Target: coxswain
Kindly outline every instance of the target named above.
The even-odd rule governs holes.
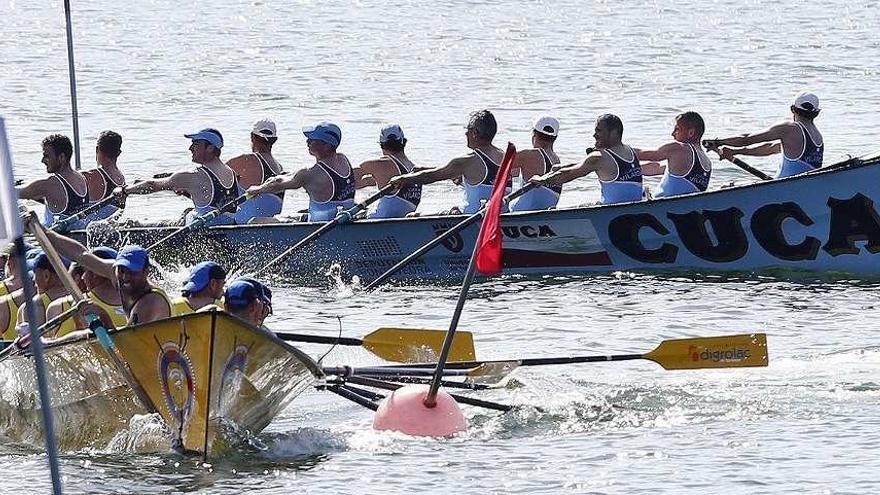
[[[702,118],[697,112],[689,111],[676,116],[672,136],[674,140],[655,149],[646,149],[634,148],[641,163],[644,175],[662,175],[659,186],[651,195],[655,198],[668,197],[706,191],[710,179],[712,168],[711,161],[700,145],[705,126]],[[665,166],[658,163],[666,160]]]
[[[275,193],[290,189],[303,188],[309,196],[308,222],[324,222],[334,219],[341,210],[347,210],[353,207],[356,186],[351,164],[345,155],[336,151],[341,142],[341,129],[331,122],[323,122],[317,125],[303,129],[309,153],[317,159],[315,165],[295,172],[278,176],[259,186],[254,186],[248,189],[248,194]],[[272,217],[254,218],[252,222],[270,222],[278,220]]]
[[[730,159],[737,155],[760,156],[767,156],[782,152],[782,161],[776,173],[776,178],[788,177],[818,169],[823,165],[824,141],[821,133],[815,125],[814,120],[820,113],[819,100],[815,94],[808,92],[800,92],[790,107],[793,121],[782,122],[760,132],[729,138],[709,140],[703,143],[711,149],[716,148],[722,159]],[[748,145],[764,143],[749,149]]]
[[[600,182],[601,192],[600,204],[610,204],[640,201],[643,195],[642,172],[638,157],[632,148],[622,143],[623,125],[619,117],[612,114],[604,114],[597,118],[594,134],[595,143],[594,148],[580,164],[567,165],[537,179],[540,184],[550,186],[563,184],[595,172]]]
[[[559,132],[560,126],[556,117],[544,116],[537,119],[532,127],[531,140],[533,148],[517,151],[516,157],[511,174],[515,176],[519,174],[524,185],[533,176],[542,176],[550,172],[554,166],[559,164],[560,160],[553,148]],[[513,201],[510,206],[510,211],[527,211],[544,210],[555,207],[558,202],[562,188],[561,184],[553,186],[539,186],[525,193]]]
[[[217,129],[207,128],[192,134],[186,134],[185,137],[191,139],[190,149],[193,161],[198,166],[192,170],[177,172],[166,178],[146,180],[122,189],[122,196],[133,194],[149,194],[161,191],[171,191],[188,196],[193,202],[195,208],[187,214],[186,222],[192,221],[196,217],[220,209],[240,196],[242,192],[238,184],[235,172],[220,159],[223,137]],[[224,212],[213,219],[208,225],[236,224],[232,212]]]
[[[382,153],[381,157],[365,161],[353,169],[358,188],[374,185],[380,189],[384,188],[392,177],[407,174],[413,171],[415,166],[405,153],[405,148],[407,140],[400,126],[396,124],[390,124],[380,129],[379,144]],[[403,217],[415,211],[421,200],[422,188],[421,184],[411,184],[384,195],[378,201],[375,207],[367,214],[367,218],[394,218]]]
[[[281,165],[272,154],[272,149],[278,138],[276,124],[270,119],[261,119],[254,124],[250,136],[251,147],[252,153],[237,156],[227,161],[227,165],[235,171],[239,186],[245,189],[262,184],[268,180],[284,173]],[[263,193],[247,200],[240,206],[235,214],[235,219],[238,224],[247,224],[254,218],[271,217],[280,214],[283,205],[284,191],[274,193]]]
[[[266,297],[263,285],[253,280],[235,279],[225,290],[223,299],[225,311],[257,327],[265,328],[263,323],[271,308],[271,301]]]
[[[88,187],[85,176],[72,168],[70,162],[73,152],[73,148],[69,138],[59,134],[52,134],[42,140],[42,162],[46,167],[49,177],[36,180],[22,186],[16,187],[19,198],[37,201],[42,203],[46,206],[44,216],[42,221],[45,226],[50,226],[57,222],[75,214],[89,205]],[[80,229],[85,227],[87,222],[82,219],[70,225],[69,229]]]
[[[192,313],[201,310],[210,305],[217,305],[223,294],[227,271],[220,265],[212,261],[207,261],[197,264],[192,268],[188,278],[182,289],[182,296],[172,300],[172,312],[176,316]]]
[[[118,167],[117,162],[122,150],[122,139],[121,135],[111,130],[107,130],[100,134],[96,144],[96,161],[97,167],[83,172],[88,184],[90,202],[94,203],[109,198],[117,188],[123,187],[127,184],[125,178]],[[88,221],[101,220],[108,218],[118,212],[121,208],[112,201],[88,216]]]
[[[451,212],[472,214],[480,210],[491,195],[498,170],[504,153],[491,143],[497,131],[497,123],[493,114],[488,110],[481,110],[471,113],[466,128],[466,144],[473,152],[452,159],[444,166],[422,170],[392,178],[389,182],[399,188],[415,184],[425,185],[443,180],[460,180],[464,190],[464,199],[461,208],[454,208]],[[508,180],[508,192],[510,187]]]

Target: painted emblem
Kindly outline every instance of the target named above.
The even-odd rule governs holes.
[[[178,428],[183,431],[192,415],[195,396],[195,383],[192,370],[192,366],[189,358],[176,342],[164,342],[160,347],[157,362],[160,382],[166,406],[171,416],[179,422]]]
[[[221,376],[218,404],[220,410],[221,416],[228,411],[233,402],[232,398],[236,397],[246,370],[248,354],[250,346],[243,344],[237,344],[226,360]]]
[[[459,232],[457,232],[442,240],[441,243],[444,247],[453,253],[460,253],[464,247],[464,242]],[[438,237],[446,233],[452,227],[448,224],[434,224],[433,227],[435,236]]]

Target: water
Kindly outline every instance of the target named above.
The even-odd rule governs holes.
[[[217,2],[201,5],[156,0],[129,4],[106,2],[74,3],[74,16],[84,164],[91,165],[94,140],[99,132],[110,127],[124,135],[122,169],[134,178],[188,166],[185,133],[211,124],[225,133],[227,158],[247,151],[250,123],[267,115],[279,124],[278,158],[289,170],[310,163],[298,127],[323,119],[337,120],[344,132],[342,150],[356,162],[374,156],[380,124],[397,120],[409,135],[408,153],[418,165],[438,165],[463,151],[466,113],[487,106],[499,117],[499,139],[527,145],[530,120],[542,113],[557,115],[563,126],[556,148],[565,162],[578,160],[591,139],[594,116],[611,111],[624,119],[626,143],[653,146],[668,139],[675,113],[696,108],[707,121],[707,138],[752,131],[786,118],[792,96],[803,87],[816,90],[824,108],[818,122],[825,136],[827,161],[876,149],[874,102],[878,100],[878,12],[872,1],[760,2],[669,1],[499,2]],[[264,433],[208,466],[158,450],[161,438],[150,418],[139,418],[107,446],[64,453],[61,467],[71,493],[290,493],[393,493],[409,491],[480,493],[869,493],[878,491],[876,447],[880,421],[880,332],[872,317],[878,309],[877,282],[809,274],[650,275],[623,273],[590,277],[504,278],[475,285],[461,327],[474,331],[479,358],[643,352],[667,338],[762,331],[769,334],[771,365],[765,369],[667,373],[649,361],[519,369],[512,387],[480,396],[519,407],[504,415],[466,407],[473,428],[464,436],[438,441],[372,432],[370,412],[327,393],[311,392],[297,399]],[[70,132],[63,12],[59,3],[0,0],[0,113],[6,117],[19,178],[41,175],[39,139],[50,132]],[[456,287],[425,285],[385,289],[368,297],[344,281],[328,288],[276,288],[276,313],[268,324],[277,329],[335,335],[340,314],[345,335],[360,336],[380,326],[445,327],[455,305]],[[47,492],[45,458],[32,447],[0,442],[1,492]],[[130,198],[127,219],[173,220],[187,203],[171,194]],[[424,211],[446,209],[461,194],[450,184],[426,187]],[[585,178],[565,190],[563,205],[597,200],[596,180]],[[368,364],[378,361],[359,349],[335,349],[325,363]],[[731,165],[715,162],[714,185],[750,178]],[[304,194],[289,194],[285,212],[305,207]],[[776,160],[751,159],[750,163],[772,172]],[[304,347],[317,357],[326,347]]]

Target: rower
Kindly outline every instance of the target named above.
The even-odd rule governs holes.
[[[42,140],[42,162],[50,176],[45,178],[36,180],[22,186],[16,187],[19,198],[33,200],[43,203],[46,207],[43,219],[43,224],[49,226],[79,212],[87,206],[89,202],[87,181],[83,175],[71,167],[70,162],[73,153],[73,149],[70,139],[60,134],[52,134]],[[69,225],[70,229],[84,228],[88,222],[81,220]]]
[[[237,279],[232,282],[226,289],[224,295],[224,310],[228,313],[238,317],[254,326],[263,328],[263,322],[268,314],[268,309],[271,305],[264,295],[263,289],[260,284],[245,280]]]
[[[260,186],[255,186],[248,189],[248,194],[254,194],[280,192],[289,189],[303,188],[309,196],[308,222],[322,222],[334,219],[340,210],[347,210],[353,207],[356,186],[351,164],[345,155],[336,151],[341,142],[341,130],[335,123],[323,122],[303,129],[309,152],[316,160],[316,164],[309,168],[300,170],[292,174],[284,174],[274,178]],[[274,218],[266,217],[251,220],[256,223],[278,221]]]
[[[239,186],[245,189],[262,184],[271,178],[282,174],[283,169],[272,154],[272,148],[277,140],[276,124],[267,118],[256,122],[253,126],[250,136],[252,153],[238,156],[227,161],[227,165],[235,171]],[[263,217],[272,217],[281,213],[283,203],[284,191],[276,193],[263,193],[244,202],[235,214],[237,224],[247,224],[252,218]]]
[[[40,250],[27,260],[28,268],[33,274],[33,278],[37,293],[34,297],[33,302],[35,309],[34,313],[37,319],[34,325],[39,326],[48,321],[48,309],[51,303],[69,294],[60,277],[45,252]],[[18,311],[16,327],[24,325],[30,321],[25,306],[21,305]],[[68,260],[62,259],[66,266],[70,264]],[[63,310],[70,309],[68,304]]]
[[[414,165],[404,152],[407,140],[400,126],[396,124],[391,124],[382,128],[380,132],[379,143],[383,156],[375,159],[365,161],[353,169],[358,188],[374,185],[380,189],[384,188],[392,177],[407,174],[413,171]],[[404,217],[408,214],[414,212],[420,203],[422,188],[421,184],[410,184],[391,193],[384,194],[378,201],[375,208],[367,214],[367,218],[393,218]]]
[[[120,292],[114,285],[112,280],[86,269],[83,274],[83,279],[85,286],[84,295],[92,302],[105,310],[116,328],[125,326],[127,322],[127,316],[122,304]],[[74,331],[89,329],[88,324],[80,314],[74,314],[72,318],[67,319],[59,325],[54,337],[62,337]],[[73,296],[67,296],[51,302],[47,310],[47,318],[51,319],[59,315],[73,304]],[[104,260],[115,261],[118,251],[109,247],[101,246],[90,249],[90,253]]]
[[[236,199],[241,193],[234,171],[220,159],[221,150],[223,146],[223,137],[217,129],[207,128],[186,136],[193,141],[189,148],[192,154],[192,161],[199,165],[193,170],[177,172],[164,179],[150,179],[121,189],[122,196],[133,194],[149,194],[161,191],[174,191],[179,194],[187,195],[193,201],[195,208],[187,214],[186,222],[191,221],[194,217],[203,215],[220,208]],[[207,225],[235,224],[234,216],[228,212],[220,215],[210,221]]]
[[[178,316],[199,311],[210,305],[217,305],[223,293],[227,272],[222,266],[212,261],[205,261],[194,266],[191,271],[189,277],[182,290],[182,296],[172,300],[172,315]]]
[[[638,157],[632,148],[622,143],[623,124],[618,116],[611,114],[605,114],[598,117],[595,127],[594,135],[596,151],[589,153],[582,163],[568,165],[539,178],[538,182],[544,185],[560,185],[595,171],[601,187],[601,198],[599,204],[611,204],[638,201],[642,199],[643,192],[642,181],[642,172]]]
[[[460,180],[464,188],[464,201],[460,211],[470,215],[481,209],[492,193],[496,176],[504,153],[492,144],[497,128],[495,117],[489,110],[481,110],[471,113],[466,129],[466,142],[472,153],[451,159],[445,166],[410,173],[392,178],[389,182],[399,188],[415,184],[428,184],[444,180]],[[459,212],[459,208],[453,208],[455,213]],[[509,181],[507,185],[509,191],[510,185]]]
[[[96,159],[97,167],[83,172],[88,184],[90,203],[98,202],[112,196],[115,188],[124,187],[126,183],[124,176],[118,168],[117,161],[121,153],[122,139],[121,135],[111,130],[101,132],[96,144]],[[101,220],[108,218],[119,211],[120,207],[115,204],[110,203],[88,216],[88,221]]]
[[[6,278],[0,282],[0,296],[4,296],[16,291],[22,287],[22,281],[20,276],[20,272],[17,267],[17,260],[13,253],[14,247],[14,243],[9,243],[0,252],[0,262],[4,267],[4,274]],[[25,254],[34,248],[25,242],[24,250]]]
[[[555,117],[545,116],[537,119],[533,125],[531,140],[533,148],[518,151],[511,172],[512,176],[519,173],[524,183],[529,179],[535,176],[542,176],[550,172],[553,166],[559,164],[560,160],[553,149],[554,143],[558,136],[559,128],[559,122]],[[541,186],[527,192],[512,202],[510,206],[510,211],[526,211],[545,210],[556,206],[562,189],[561,184],[551,187]]]
[[[0,296],[0,330],[3,340],[11,340],[15,339],[17,335],[16,328],[17,317],[19,309],[25,298],[23,289],[21,287],[21,281],[18,275],[20,272],[18,264],[19,258],[11,254],[14,244],[9,244],[4,252],[8,254],[5,261],[5,274],[16,279],[18,286],[7,286],[12,289],[8,294]],[[26,248],[25,264],[28,257],[34,256],[39,250],[27,245]],[[9,278],[3,285],[4,287],[9,282]]]
[[[710,160],[699,144],[705,129],[703,118],[696,112],[688,111],[677,116],[672,134],[674,141],[665,144],[656,149],[635,149],[640,161],[645,160],[651,163],[642,163],[643,175],[663,175],[658,188],[653,194],[654,198],[668,197],[706,191],[709,183],[712,168]],[[659,165],[658,161],[667,161],[666,167]]]
[[[788,177],[818,169],[822,166],[824,151],[824,139],[814,123],[814,119],[820,114],[819,99],[814,93],[800,92],[790,107],[792,114],[792,121],[780,123],[757,133],[728,138],[706,141],[707,146],[715,147],[724,146],[717,150],[722,159],[731,159],[736,155],[767,156],[783,151],[782,161],[776,173],[776,178]],[[747,146],[758,143],[764,143],[751,148]]]
[[[171,316],[171,302],[163,290],[150,281],[148,277],[149,265],[148,251],[139,245],[125,245],[113,260],[104,259],[90,252],[81,243],[48,230],[46,235],[51,243],[60,253],[83,265],[86,269],[97,275],[111,280],[120,293],[122,305],[126,313],[128,325],[142,324]],[[108,311],[96,303],[82,305],[78,313],[82,315],[94,312],[109,329],[117,327]]]

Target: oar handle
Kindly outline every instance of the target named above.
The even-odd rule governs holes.
[[[329,337],[313,335],[302,334],[282,332],[275,332],[275,335],[283,340],[308,343],[333,344],[347,346],[359,346],[363,345],[363,340],[355,338],[343,337]]]
[[[763,180],[772,180],[773,178],[760,170],[750,165],[741,159],[735,157],[727,158],[730,162],[742,169]],[[703,145],[707,150],[714,151],[720,157],[722,157],[717,140],[704,140]]]

